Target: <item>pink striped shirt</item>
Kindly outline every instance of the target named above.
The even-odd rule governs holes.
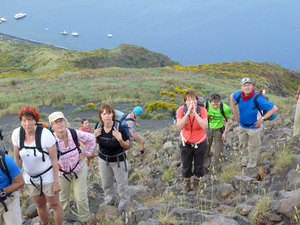
[[[61,156],[60,155],[59,163],[61,167],[61,169],[68,172],[76,166],[73,172],[77,173],[81,168],[82,167],[82,163],[80,161],[76,167],[79,158],[79,153],[77,149],[74,150]],[[94,135],[93,134],[77,130],[76,130],[78,138],[78,141],[84,142],[86,147],[82,148],[82,152],[87,156],[91,156],[95,148],[96,144],[96,140]],[[54,134],[57,141],[58,142],[59,150],[63,153],[75,148],[76,146],[72,138],[71,132],[67,129],[68,140],[69,146],[66,147],[64,141],[58,138],[54,132]],[[63,174],[61,171],[59,174],[61,177]]]

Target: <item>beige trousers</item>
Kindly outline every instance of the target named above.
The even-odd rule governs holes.
[[[12,193],[12,196],[7,198],[7,200],[5,200],[6,206],[7,204],[8,211],[6,212],[1,202],[0,205],[0,224],[3,225],[22,225],[22,218],[21,214],[20,201],[19,193],[20,192],[16,191]]]
[[[293,136],[297,136],[296,135],[300,136],[300,98],[299,96],[297,103],[295,115],[294,122],[294,129]]]
[[[63,207],[65,218],[66,219],[69,217],[70,213],[70,199],[71,185],[73,186],[74,196],[78,210],[79,220],[84,223],[89,221],[90,215],[88,202],[87,191],[87,173],[88,169],[85,161],[81,163],[83,165],[79,172],[77,174],[78,178],[76,180],[75,176],[68,176],[68,177],[71,182],[70,182],[63,176],[60,177],[60,184],[61,188],[60,195],[60,199]]]
[[[249,167],[247,168],[252,168],[256,167],[259,159],[260,154],[261,140],[261,127],[257,129],[247,129],[240,126],[239,127],[239,148],[241,152],[242,158],[242,166]]]

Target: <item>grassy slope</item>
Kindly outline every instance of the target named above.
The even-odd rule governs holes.
[[[17,112],[20,107],[26,105],[36,106],[62,102],[88,102],[99,100],[108,102],[131,101],[143,103],[152,102],[157,100],[171,103],[182,104],[182,98],[175,88],[185,89],[193,88],[204,97],[214,92],[220,93],[228,104],[230,94],[239,89],[239,81],[241,77],[248,76],[255,81],[257,90],[265,89],[276,105],[283,109],[288,109],[294,102],[292,96],[296,91],[300,77],[300,72],[291,71],[274,64],[262,63],[254,63],[249,61],[228,63],[222,63],[194,66],[171,66],[176,64],[167,57],[156,53],[150,52],[143,48],[134,46],[122,45],[118,49],[106,50],[98,50],[90,52],[80,52],[51,48],[47,46],[39,46],[19,44],[0,41],[1,54],[0,59],[0,86],[1,90],[0,97],[0,115]],[[158,66],[157,62],[162,66],[169,65],[168,67],[140,69],[135,68],[99,68],[109,61],[121,64],[125,67],[131,66],[142,67]],[[159,95],[162,90],[175,93],[168,95]],[[93,68],[91,69],[78,69],[79,65]]]

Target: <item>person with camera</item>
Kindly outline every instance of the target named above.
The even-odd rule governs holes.
[[[0,149],[0,224],[4,224],[8,225],[12,224],[17,225],[21,225],[22,221],[20,203],[20,198],[18,189],[24,186],[24,180],[20,169],[11,156],[8,155],[5,146],[1,129],[0,131],[0,138],[2,146],[2,149]]]
[[[207,144],[205,130],[208,126],[207,113],[206,109],[198,105],[198,96],[194,90],[189,90],[183,96],[185,105],[180,107],[177,111],[177,120],[176,125],[178,130],[181,130],[180,136],[182,142],[180,146],[181,152],[182,170],[182,174],[184,178],[184,182],[183,193],[185,194],[191,190],[190,178],[195,175],[193,183],[193,187],[194,191],[197,191],[199,185],[200,179],[204,174],[204,161],[205,153],[207,148]],[[191,169],[194,161],[194,170]]]

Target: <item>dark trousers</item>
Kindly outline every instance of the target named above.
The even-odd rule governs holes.
[[[182,170],[182,174],[184,178],[189,178],[194,175],[198,177],[202,177],[204,174],[204,162],[205,154],[207,147],[207,143],[206,139],[205,141],[199,144],[198,143],[198,148],[196,148],[188,144],[187,143],[184,147],[181,143],[180,145],[181,153]],[[194,163],[194,171],[192,171],[193,161]]]

